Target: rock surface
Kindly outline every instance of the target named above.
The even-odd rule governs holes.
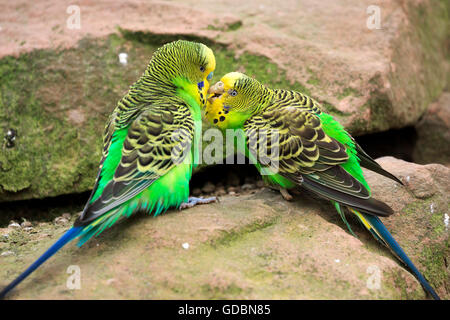
[[[101,37],[114,33],[117,27],[136,32],[142,31],[155,34],[204,37],[231,46],[239,53],[246,52],[267,57],[287,71],[288,80],[301,82],[313,95],[336,107],[338,115],[343,116],[346,126],[358,133],[383,130],[413,124],[426,109],[428,103],[440,93],[446,84],[446,72],[448,65],[445,46],[449,33],[449,21],[445,13],[448,9],[448,1],[420,1],[390,0],[374,5],[373,1],[353,1],[342,3],[331,1],[285,1],[281,3],[270,1],[228,1],[182,0],[177,2],[107,1],[79,1],[76,9],[69,10],[70,1],[45,1],[32,5],[25,1],[3,4],[0,16],[3,34],[0,55],[14,55],[39,48],[73,47],[87,35]],[[78,9],[80,14],[79,28],[70,26],[75,21],[71,18]],[[379,25],[373,25],[374,12],[379,8]],[[25,18],[27,25],[22,27]]]
[[[437,98],[447,81],[448,62],[445,42],[448,37],[448,1],[413,1],[393,0],[377,3],[381,11],[380,29],[368,29],[367,23],[373,13],[367,11],[373,1],[292,1],[218,1],[194,0],[144,2],[140,1],[77,1],[80,11],[80,28],[74,28],[76,9],[71,1],[41,1],[37,3],[20,0],[0,4],[0,127],[5,135],[10,128],[18,132],[13,146],[7,149],[8,141],[4,140],[0,157],[0,201],[40,198],[89,190],[93,185],[100,156],[100,136],[107,118],[118,100],[143,71],[153,51],[164,42],[184,38],[209,43],[216,53],[218,65],[214,81],[225,73],[234,70],[244,71],[271,86],[300,90],[316,98],[355,135],[414,124],[424,112],[430,102]],[[128,62],[125,66],[119,62],[119,53],[128,53]],[[117,33],[118,27],[122,35],[108,36]]]
[[[351,218],[350,222],[358,238],[349,234],[332,206],[325,201],[317,201],[305,195],[297,195],[294,201],[286,203],[277,192],[265,189],[252,195],[223,196],[220,203],[195,207],[181,212],[170,211],[156,218],[138,215],[116,226],[79,249],[71,243],[40,268],[31,278],[24,281],[9,298],[14,299],[228,299],[425,299],[425,293],[414,277],[398,264],[397,260]],[[396,213],[383,221],[417,266],[430,281],[442,298],[449,299],[450,273],[448,262],[450,256],[448,223],[450,182],[450,169],[436,164],[422,166],[388,157],[379,159],[380,164],[405,182],[405,187],[367,171],[367,178],[375,196],[391,205]],[[45,223],[36,224],[31,221],[35,227],[32,233],[19,230],[2,229],[1,255],[0,272],[1,283],[5,284],[36,258],[66,230],[67,226]],[[78,290],[68,289],[67,282],[73,271],[68,272],[69,266],[79,266],[82,287]]]
[[[414,149],[413,156],[414,162],[419,163],[440,163],[449,166],[450,164],[450,92],[444,92],[437,101],[430,105],[427,111],[421,120],[416,126],[417,136],[417,141]]]

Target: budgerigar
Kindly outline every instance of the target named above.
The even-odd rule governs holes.
[[[129,92],[121,99],[110,117],[104,132],[103,145],[103,153],[93,191],[81,215],[70,229],[49,249],[23,273],[12,282],[0,293],[1,298],[18,284],[64,245],[73,239],[79,238],[79,247],[93,236],[112,226],[118,220],[128,217],[139,210],[157,215],[165,211],[170,207],[191,206],[197,203],[206,203],[216,199],[189,198],[189,182],[193,168],[197,162],[201,131],[201,108],[206,102],[206,96],[216,63],[212,50],[203,44],[179,40],[165,45],[156,51],[144,73],[130,88]]]
[[[427,292],[435,299],[440,298],[384,226],[378,216],[389,216],[394,212],[387,204],[372,198],[370,188],[363,175],[361,166],[369,169],[401,183],[399,179],[386,171],[369,156],[362,149],[337,121],[330,115],[322,111],[318,103],[302,93],[286,90],[273,90],[263,85],[256,80],[237,72],[233,72],[226,75],[210,89],[205,115],[207,119],[221,129],[234,129],[242,143],[235,143],[245,150],[238,150],[245,154],[263,175],[263,179],[270,185],[279,189],[285,198],[291,198],[287,190],[302,187],[332,202],[352,234],[351,228],[345,217],[345,208],[357,217],[375,238],[392,250],[395,255],[402,261],[417,278]]]

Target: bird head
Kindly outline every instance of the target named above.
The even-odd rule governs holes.
[[[187,99],[194,98],[199,105],[205,106],[208,91],[216,65],[215,57],[212,50],[204,44],[182,40],[178,40],[167,44],[156,51],[146,71],[146,75],[153,79],[158,83],[163,84],[168,84],[175,87],[178,92]]]
[[[271,90],[264,86],[256,80],[238,72],[231,72],[222,77],[221,80],[211,87],[208,92],[208,101],[205,110],[205,117],[213,124],[222,129],[231,128],[240,128],[248,118],[270,102]]]

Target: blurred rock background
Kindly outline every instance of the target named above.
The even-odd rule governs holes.
[[[398,186],[382,177],[367,173],[375,195],[393,207],[397,214],[384,221],[410,256],[444,298],[450,297],[449,200],[450,129],[449,56],[449,1],[311,1],[154,1],[18,1],[0,3],[0,128],[2,143],[0,155],[0,282],[10,279],[69,226],[83,206],[93,185],[100,156],[102,131],[107,118],[118,100],[141,74],[155,49],[172,40],[185,39],[203,42],[213,48],[217,60],[216,81],[226,72],[237,70],[255,77],[270,86],[301,91],[315,98],[353,134],[367,152],[374,157],[393,156],[381,160],[382,164],[405,182],[406,187]],[[218,298],[425,298],[415,279],[399,265],[390,253],[382,248],[361,229],[357,229],[358,239],[350,236],[330,205],[299,195],[295,203],[286,203],[275,193],[265,189],[252,166],[222,166],[203,168],[193,178],[191,192],[196,195],[220,195],[223,203],[149,219],[139,216],[107,232],[99,239],[100,249],[91,244],[77,251],[73,246],[37,272],[37,283],[32,281],[16,294],[18,298]],[[65,268],[74,261],[92,273],[86,289],[76,292],[65,289]],[[367,267],[375,264],[383,274],[381,289],[371,290],[366,287]],[[180,246],[185,242],[193,244],[188,251]],[[376,7],[380,10],[379,26],[376,25]],[[339,295],[330,295],[330,288],[338,288]],[[107,259],[109,272],[100,267]],[[141,265],[134,258],[144,254]],[[129,283],[127,277],[137,277]]]

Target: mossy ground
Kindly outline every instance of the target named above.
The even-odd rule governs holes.
[[[39,50],[17,57],[7,57],[0,60],[0,76],[2,80],[0,86],[0,127],[4,131],[11,127],[18,132],[14,148],[3,148],[1,157],[2,167],[0,174],[0,198],[4,201],[17,199],[38,198],[85,191],[92,187],[101,153],[101,134],[107,117],[114,107],[118,99],[139,74],[137,70],[137,59],[131,60],[129,68],[119,65],[117,55],[121,48],[115,45],[114,36],[106,40],[83,40],[76,49],[56,51],[50,50]],[[132,49],[129,55],[133,58],[142,52]]]

